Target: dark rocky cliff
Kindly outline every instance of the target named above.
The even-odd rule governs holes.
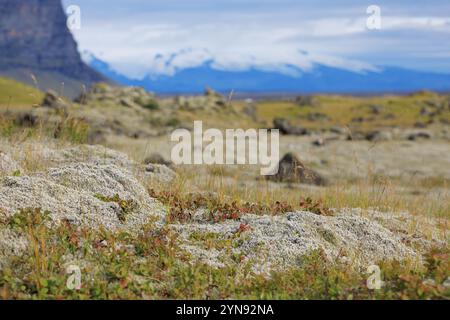
[[[40,89],[45,90],[50,88],[59,90],[64,82],[64,94],[71,96],[76,95],[83,85],[88,86],[95,82],[104,81],[104,77],[89,67],[81,60],[76,43],[66,24],[66,17],[60,0],[0,0],[0,75],[4,75],[24,82],[33,83],[31,73],[35,76]]]

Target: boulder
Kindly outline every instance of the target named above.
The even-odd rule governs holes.
[[[320,147],[325,145],[326,144],[326,140],[322,138],[319,138],[315,140],[311,143],[315,146]]]
[[[174,108],[177,109],[192,111],[205,110],[209,112],[217,112],[222,110],[227,109],[227,111],[234,112],[235,109],[229,108],[230,104],[225,97],[211,89],[206,89],[204,96],[181,96],[175,97],[174,102]]]
[[[387,113],[389,114],[384,115],[383,119],[388,120],[392,120],[397,118],[397,116],[396,115],[392,113]]]
[[[348,129],[347,129],[343,127],[333,126],[335,127],[332,127],[328,130],[332,133],[340,135],[344,135],[348,133]]]
[[[297,96],[295,100],[295,102],[298,106],[302,107],[307,106],[316,106],[317,104],[316,99],[312,96]]]
[[[169,182],[173,181],[176,177],[177,176],[175,172],[171,169],[164,165],[156,164],[148,164],[145,168],[145,176],[151,179],[156,180],[160,182]]]
[[[306,135],[309,133],[308,130],[299,126],[292,126],[288,119],[282,118],[275,118],[273,121],[273,125],[274,129],[278,129],[279,130],[281,134],[288,135]]]
[[[430,110],[430,109],[426,107],[422,107],[420,111],[420,115],[423,116],[433,116],[434,114],[434,112]]]
[[[278,182],[301,183],[305,184],[320,185],[325,185],[326,183],[325,179],[319,174],[313,170],[306,168],[305,166],[296,155],[292,153],[288,153],[280,160],[279,165],[279,170],[277,174],[272,176],[267,176],[267,179]]]
[[[151,154],[145,158],[144,163],[144,164],[148,165],[149,164],[158,164],[163,165],[170,166],[173,164],[172,162],[167,160],[162,156],[158,153],[153,153]]]
[[[54,109],[61,109],[65,110],[69,108],[69,104],[64,100],[60,97],[59,97],[57,93],[52,90],[48,90],[50,91],[47,91],[44,97],[42,104],[43,107],[46,107]]]
[[[121,98],[120,100],[120,104],[125,107],[129,108],[138,109],[139,107],[139,105],[133,102],[131,99],[127,98]]]
[[[432,137],[431,133],[425,131],[421,131],[419,132],[415,132],[408,135],[407,138],[408,140],[413,141],[424,139],[431,139]]]
[[[251,104],[247,104],[243,110],[243,112],[246,116],[250,117],[253,121],[257,121],[257,110],[255,105]]]
[[[389,141],[393,139],[392,133],[388,131],[374,131],[372,132],[371,132],[366,135],[366,139],[369,141],[375,142],[384,141]]]
[[[351,121],[351,122],[356,123],[361,123],[365,122],[365,118],[363,117],[354,117],[356,118],[352,118]]]
[[[222,95],[218,93],[212,89],[208,87],[206,89],[205,87],[205,91],[204,95],[207,97],[218,98],[222,99],[224,98],[223,95]]]
[[[18,114],[15,120],[16,124],[21,127],[33,127],[37,125],[39,121],[39,117],[32,112],[26,112]]]
[[[347,140],[350,141],[365,140],[367,137],[365,133],[358,131],[354,131],[356,132],[351,132],[349,135],[348,133]]]
[[[418,121],[414,123],[414,128],[416,128],[423,129],[427,127],[427,124],[423,122],[419,121]]]
[[[309,113],[306,117],[306,119],[313,122],[318,121],[325,121],[329,120],[329,117],[326,115],[322,113],[318,113],[317,112],[313,113]]]
[[[371,105],[367,108],[369,108],[369,112],[374,115],[379,115],[383,111],[383,107],[379,105]]]

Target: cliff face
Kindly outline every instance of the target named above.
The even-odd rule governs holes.
[[[38,79],[38,83],[41,89],[47,89],[64,82],[66,86],[90,85],[95,82],[104,81],[104,77],[89,67],[81,60],[76,43],[66,24],[66,17],[60,0],[0,0],[0,74],[6,75],[21,81],[27,82],[31,81],[30,73],[34,74]],[[74,86],[70,91],[77,90]]]

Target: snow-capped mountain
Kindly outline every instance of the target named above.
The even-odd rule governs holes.
[[[113,80],[124,85],[140,86],[157,93],[201,93],[207,86],[221,92],[228,92],[232,90],[240,92],[257,93],[281,92],[286,93],[371,93],[394,92],[408,92],[420,90],[450,91],[450,74],[443,74],[410,70],[393,67],[379,67],[373,70],[356,71],[319,64],[314,64],[312,68],[306,71],[290,64],[284,67],[292,72],[272,71],[264,70],[257,67],[251,67],[244,70],[226,70],[217,68],[215,61],[211,59],[204,61],[199,65],[182,68],[174,68],[170,74],[156,74],[149,72],[147,76],[138,80],[129,78],[117,72],[107,63],[90,54],[87,61],[91,67]],[[161,55],[156,58],[161,59]]]

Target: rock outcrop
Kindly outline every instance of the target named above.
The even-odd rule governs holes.
[[[131,161],[124,154],[98,146],[82,146],[59,150],[53,149],[41,149],[41,161],[46,161],[49,166],[46,170],[29,175],[8,176],[2,179],[0,183],[0,211],[8,216],[16,214],[20,209],[39,209],[50,212],[52,220],[56,223],[66,219],[76,225],[84,225],[91,228],[97,228],[102,227],[113,230],[124,228],[131,231],[137,229],[154,217],[163,218],[165,212],[163,206],[149,195],[141,183],[133,174],[140,169]],[[141,168],[142,177],[145,178],[145,169]],[[7,167],[8,175],[14,167]],[[14,164],[11,159],[9,163]]]
[[[221,240],[234,239],[235,243],[234,253],[242,257],[244,263],[251,260],[253,269],[256,273],[267,274],[274,270],[286,270],[292,267],[302,265],[302,257],[314,250],[323,250],[326,258],[334,262],[338,261],[347,264],[351,267],[366,267],[381,260],[401,260],[407,258],[413,259],[418,258],[417,252],[403,243],[401,237],[378,223],[369,220],[358,215],[340,214],[334,217],[321,216],[308,212],[301,211],[290,213],[280,216],[266,216],[246,215],[242,217],[240,221],[228,221],[220,224],[202,223],[197,222],[187,225],[177,225],[173,226],[180,234],[184,244],[184,248],[200,261],[216,267],[221,267],[230,262],[223,260],[225,254],[219,250],[208,250],[197,245],[192,239],[191,234],[214,234],[216,238]],[[236,236],[244,224],[246,231]]]
[[[5,75],[20,81],[36,85],[42,90],[54,89],[59,92],[61,91],[61,83],[64,82],[64,95],[74,96],[80,92],[82,85],[88,86],[95,82],[106,81],[106,78],[92,69],[83,62],[77,49],[77,45],[67,26],[67,19],[60,0],[1,0],[0,5],[0,74]],[[30,76],[35,75],[35,80]]]

